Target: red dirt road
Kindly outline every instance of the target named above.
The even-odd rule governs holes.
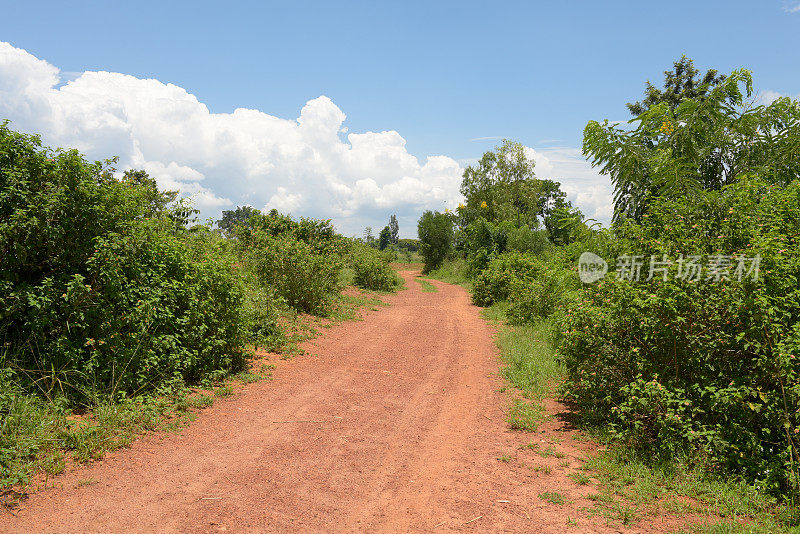
[[[362,532],[457,531],[496,532],[616,532],[601,519],[591,519],[579,508],[592,506],[585,496],[592,488],[572,483],[564,474],[578,467],[589,444],[569,439],[569,433],[552,421],[544,433],[526,434],[511,432],[504,421],[508,396],[500,391],[499,364],[491,330],[462,288],[434,281],[439,293],[423,293],[410,271],[403,273],[408,289],[384,298],[391,306],[366,314],[364,321],[339,324],[304,346],[311,353],[279,364],[272,380],[257,383],[201,412],[195,422],[180,432],[150,434],[92,466],[75,468],[57,478],[56,487],[32,494],[15,516],[0,510],[0,532]],[[542,458],[519,446],[554,434],[561,433],[552,443],[566,457]],[[545,491],[559,491],[568,501],[561,506],[538,497]]]

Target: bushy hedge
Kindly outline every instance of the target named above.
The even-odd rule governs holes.
[[[401,285],[402,281],[390,265],[390,256],[366,245],[353,242],[350,254],[350,264],[353,268],[355,285],[364,289],[375,291],[392,291]]]
[[[18,379],[26,382],[29,389],[84,402],[108,393],[139,393],[174,380],[193,380],[243,366],[242,290],[225,257],[215,254],[210,240],[177,227],[154,183],[115,179],[101,163],[88,164],[77,151],[57,152],[42,148],[39,139],[13,132],[0,125],[0,335],[5,366],[13,368]]]
[[[797,490],[798,449],[800,426],[800,386],[797,357],[800,353],[800,259],[797,238],[800,233],[800,181],[783,188],[745,181],[718,192],[708,192],[688,202],[661,201],[641,225],[629,226],[624,233],[634,253],[676,256],[685,253],[761,256],[759,279],[676,281],[674,269],[669,279],[635,283],[611,279],[586,289],[582,300],[568,310],[563,325],[564,338],[561,350],[569,375],[564,391],[580,408],[585,418],[606,424],[611,430],[635,446],[661,456],[690,455],[712,467],[723,468],[777,491]]]
[[[343,265],[342,255],[346,247],[345,239],[336,235],[330,222],[307,219],[296,221],[273,210],[267,214],[256,212],[251,216],[249,225],[238,227],[235,234],[238,239],[240,253],[261,283],[270,287],[289,305],[302,312],[319,313],[328,308],[340,290],[339,275]]]

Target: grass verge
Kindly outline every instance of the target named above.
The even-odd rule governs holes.
[[[426,274],[427,277],[453,284],[461,285],[469,290],[472,288],[472,281],[469,277],[466,262],[461,259],[451,259],[446,261],[437,269]]]
[[[638,455],[623,444],[610,441],[600,428],[585,428],[588,434],[605,445],[597,455],[592,456],[582,468],[598,481],[597,492],[589,496],[595,505],[588,511],[589,515],[603,517],[607,523],[625,526],[663,514],[692,517],[692,525],[680,532],[691,533],[799,533],[797,508],[784,505],[750,485],[734,480],[725,480],[697,468],[688,460],[657,464]],[[507,303],[498,303],[483,310],[483,316],[500,327],[496,339],[504,365],[501,373],[519,392],[520,396],[512,401],[508,416],[509,425],[516,430],[535,430],[546,415],[542,400],[555,396],[564,372],[558,362],[551,324],[546,321],[531,325],[514,326],[506,324]],[[573,474],[576,484],[585,485],[589,479],[585,474]]]
[[[420,284],[422,292],[438,292],[438,289],[428,280],[421,278],[414,279]]]

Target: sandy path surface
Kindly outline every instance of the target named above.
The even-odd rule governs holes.
[[[423,293],[410,270],[403,273],[408,289],[384,298],[391,306],[367,313],[364,321],[339,324],[304,346],[311,353],[279,364],[272,380],[257,383],[201,412],[195,422],[180,432],[149,434],[92,466],[75,468],[57,478],[56,487],[32,494],[15,516],[0,511],[0,531],[21,532],[383,532],[464,531],[487,532],[617,532],[601,518],[590,519],[582,508],[592,506],[585,497],[593,488],[572,483],[566,476],[593,445],[570,438],[570,432],[554,421],[541,433],[523,434],[509,431],[505,419],[508,395],[500,392],[499,363],[490,328],[462,288],[434,281],[439,293]],[[561,433],[552,445],[564,453],[557,458],[542,458],[519,446],[532,441],[542,441]],[[538,496],[545,491],[558,491],[568,499],[565,505],[551,504]]]

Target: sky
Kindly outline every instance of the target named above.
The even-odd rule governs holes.
[[[631,2],[413,2],[185,2],[0,1],[0,118],[18,131],[40,134],[46,145],[80,149],[90,160],[119,156],[119,169],[144,168],[163,186],[190,197],[204,219],[244,204],[315,218],[331,218],[341,233],[359,236],[367,225],[379,230],[397,213],[402,237],[416,237],[416,221],[424,209],[453,209],[462,199],[459,192],[462,170],[506,138],[521,142],[535,161],[538,177],[556,179],[585,216],[609,223],[613,187],[581,155],[582,132],[588,120],[629,120],[624,103],[640,99],[647,79],[659,86],[672,63],[685,53],[702,69],[750,69],[765,101],[783,95],[800,98],[800,0]]]

